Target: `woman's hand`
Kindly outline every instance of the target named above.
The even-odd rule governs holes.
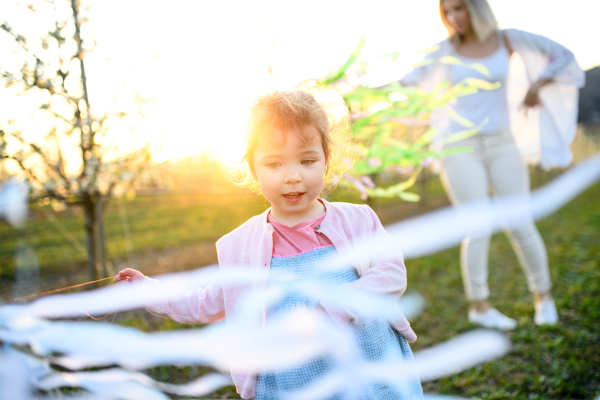
[[[551,80],[539,80],[533,84],[528,91],[523,102],[523,107],[526,116],[529,109],[537,106],[541,104],[539,96],[539,90],[545,85],[551,82]]]
[[[142,281],[144,279],[144,275],[140,272],[134,269],[126,268],[118,273],[114,278],[114,283],[117,284],[130,283]]]

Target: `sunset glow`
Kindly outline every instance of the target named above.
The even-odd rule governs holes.
[[[362,56],[366,58],[397,51],[404,55],[407,64],[415,60],[414,51],[428,47],[444,38],[445,31],[439,19],[437,1],[376,1],[368,4],[354,1],[303,2],[301,8],[291,3],[267,0],[232,3],[181,1],[170,2],[105,0],[97,3],[88,26],[91,34],[101,38],[98,50],[85,57],[89,72],[93,108],[104,109],[111,103],[109,97],[124,81],[130,89],[156,101],[148,109],[146,121],[135,143],[150,142],[155,159],[159,161],[197,155],[207,151],[226,162],[238,160],[243,153],[246,118],[249,106],[259,93],[278,88],[289,88],[306,79],[322,76],[343,63],[363,33],[367,41]],[[571,49],[584,69],[600,65],[600,49],[591,41],[600,36],[600,28],[594,19],[600,12],[600,3],[593,0],[576,0],[569,3],[569,13],[559,3],[544,1],[490,0],[502,28],[515,27],[547,36]],[[405,71],[388,71],[382,80],[400,78]],[[5,105],[12,102],[10,93],[4,92],[1,101]],[[120,132],[114,139],[124,138]]]

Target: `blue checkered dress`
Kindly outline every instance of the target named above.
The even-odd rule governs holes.
[[[321,266],[323,260],[337,253],[334,246],[327,246],[294,256],[272,258],[269,280],[269,285],[279,285],[292,282],[296,282],[300,279],[320,280],[327,283],[340,284],[356,281],[359,277],[357,272],[354,268],[332,271],[324,271]],[[255,400],[284,400],[287,393],[303,389],[313,384],[330,372],[335,371],[335,362],[329,355],[323,355],[297,366],[273,372],[262,373],[258,377]],[[413,358],[412,352],[407,342],[383,319],[372,319],[360,324],[352,324],[356,344],[360,350],[362,361],[373,362],[400,358],[406,362],[412,362]],[[382,382],[365,382],[361,387],[359,398],[363,400],[403,400],[422,399],[423,395],[420,381],[416,377],[402,383],[400,376],[398,385]],[[299,307],[314,308],[320,301],[290,288],[279,302],[268,310],[267,320]],[[344,393],[340,392],[328,397],[328,400],[344,399]]]

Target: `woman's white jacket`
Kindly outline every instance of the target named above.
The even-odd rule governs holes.
[[[507,29],[502,32],[513,54],[510,62],[507,86],[512,131],[521,152],[529,163],[540,164],[545,168],[566,167],[571,163],[572,157],[570,146],[576,134],[578,107],[578,89],[585,85],[585,76],[575,59],[573,53],[561,45],[545,37],[515,29]],[[432,90],[436,83],[449,80],[450,67],[439,60],[443,57],[452,55],[453,44],[448,39],[436,45],[435,50],[424,57],[435,61],[416,68],[406,75],[401,81],[404,85],[418,86],[428,91]],[[521,108],[525,95],[531,84],[540,79],[550,79],[555,82],[543,87],[540,91],[541,106],[529,111],[526,117]]]

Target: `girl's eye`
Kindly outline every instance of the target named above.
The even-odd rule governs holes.
[[[309,165],[315,162],[315,160],[302,160],[302,162],[300,163],[307,165]]]
[[[267,166],[269,168],[276,168],[280,165],[277,163],[268,163]]]

